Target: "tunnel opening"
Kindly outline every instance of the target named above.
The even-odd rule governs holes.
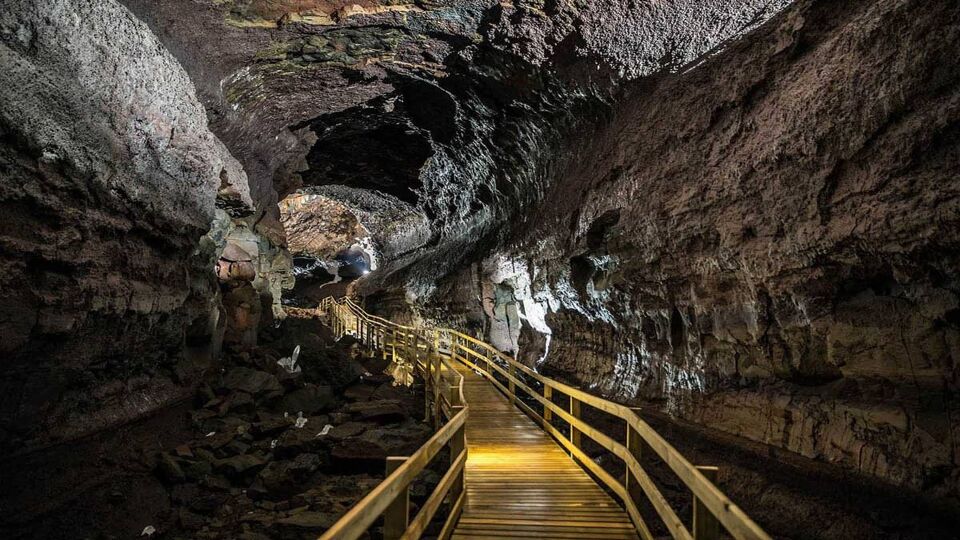
[[[349,206],[333,198],[312,193],[308,190],[301,190],[286,197],[279,204],[282,224],[285,231],[288,247],[293,256],[294,286],[284,293],[283,303],[291,306],[306,307],[316,306],[325,296],[342,294],[352,282],[365,276],[378,267],[377,254],[370,231],[360,222],[355,213]]]
[[[429,131],[417,127],[405,111],[402,96],[385,98],[340,112],[323,115],[303,124],[316,134],[316,141],[306,155],[307,169],[300,173],[305,186],[317,186],[336,185],[380,191],[412,205],[417,204],[422,183],[420,172],[426,162],[434,154]]]

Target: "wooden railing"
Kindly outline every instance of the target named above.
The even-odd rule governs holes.
[[[335,301],[327,297],[320,306],[337,338],[350,333],[367,347],[379,350],[397,366],[405,366],[424,380],[427,394],[426,415],[434,421],[436,433],[410,457],[387,457],[386,479],[353,507],[320,538],[324,540],[352,540],[361,536],[382,515],[384,519],[383,534],[385,540],[419,538],[436,515],[444,500],[448,498],[451,506],[439,538],[449,538],[458,519],[464,500],[463,475],[467,454],[464,431],[468,408],[463,398],[463,379],[446,356],[439,353],[436,344],[436,332],[419,330],[369,315],[349,300]],[[409,487],[446,445],[450,450],[450,459],[447,470],[432,493],[411,521],[409,513]]]
[[[646,499],[673,538],[698,540],[719,538],[723,527],[735,539],[770,539],[764,531],[714,485],[718,468],[693,465],[630,408],[592,395],[544,376],[480,340],[451,329],[427,329],[418,331],[413,327],[398,325],[384,319],[368,315],[348,300],[336,305],[357,315],[356,331],[363,333],[362,326],[368,325],[368,332],[381,332],[379,344],[383,347],[401,345],[408,348],[412,339],[416,351],[418,341],[433,335],[432,351],[436,357],[459,361],[479,372],[557,440],[581,465],[620,499],[642,538],[650,540],[653,536],[637,505]],[[650,453],[664,462],[691,492],[694,505],[691,526],[687,527],[641,465],[641,457]],[[595,462],[582,448],[584,437],[589,438],[621,460],[625,465],[624,484]],[[582,404],[624,421],[624,443],[589,424],[582,416]],[[448,403],[436,394],[443,383],[435,383],[433,411],[438,422],[440,417],[450,418],[444,406]],[[379,487],[358,505],[366,504],[379,491]],[[538,412],[528,401],[540,406],[543,412]],[[453,514],[447,520],[448,525],[456,519]],[[440,361],[437,365],[452,367]],[[396,348],[391,353],[396,358]],[[458,518],[460,505],[456,506]]]
[[[491,346],[468,335],[452,330],[442,330],[449,336],[453,358],[475,369],[496,386],[558,441],[586,469],[613,492],[622,502],[642,538],[651,539],[653,535],[639,511],[638,502],[645,497],[674,539],[719,539],[721,525],[735,539],[770,539],[765,532],[713,484],[717,471],[717,467],[698,467],[693,465],[630,408],[598,397],[541,375]],[[691,528],[689,530],[640,464],[641,456],[651,451],[668,466],[691,492],[694,504]],[[590,438],[625,463],[625,483],[621,483],[582,450],[583,437]],[[581,416],[584,404],[625,422],[624,444],[585,422]],[[524,395],[542,406],[542,415],[522,399]],[[566,435],[554,425],[557,420],[568,428]],[[535,390],[525,377],[539,384],[542,390]],[[566,401],[566,408],[557,404],[557,400]]]

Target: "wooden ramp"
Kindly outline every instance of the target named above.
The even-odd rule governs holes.
[[[465,476],[466,496],[462,514],[453,535],[454,539],[472,540],[481,538],[558,539],[637,539],[635,529],[626,512],[581,469],[564,450],[490,383],[465,366],[459,364],[458,369],[464,376],[464,395],[471,411],[466,424],[468,453]]]

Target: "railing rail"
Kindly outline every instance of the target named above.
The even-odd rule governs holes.
[[[461,362],[480,373],[557,440],[578,462],[620,499],[642,538],[649,539],[654,537],[637,506],[643,497],[647,500],[673,538],[701,540],[719,538],[721,525],[735,539],[770,539],[767,534],[720,490],[714,484],[717,468],[692,464],[631,409],[546,377],[476,338],[452,329],[427,329],[419,331],[413,327],[400,325],[367,314],[350,300],[327,304],[345,307],[357,318],[357,333],[365,325],[386,329],[393,337],[392,343],[400,342],[405,345],[421,336],[432,336],[431,349],[437,357]],[[641,465],[640,457],[650,451],[664,462],[691,492],[693,499],[693,517],[690,529],[686,526]],[[625,482],[621,482],[595,462],[582,450],[582,437],[588,437],[624,462]],[[581,416],[582,403],[625,421],[624,444],[588,423]],[[438,394],[433,408],[435,416],[444,412],[446,403]],[[543,407],[542,415],[524,401],[523,394]],[[568,433],[564,433],[553,424],[558,419],[567,425]],[[567,407],[562,407],[555,402],[560,396],[567,396]],[[542,386],[542,390],[532,389],[525,376]],[[441,355],[440,342],[450,345]],[[462,379],[459,399],[462,404]],[[435,392],[442,383],[434,384]],[[437,363],[449,369],[453,366]]]
[[[356,504],[322,536],[321,540],[352,540],[360,537],[382,515],[384,519],[384,540],[419,538],[436,514],[444,500],[449,498],[451,506],[440,537],[449,538],[460,514],[465,496],[463,482],[466,459],[465,424],[469,409],[463,398],[463,378],[447,358],[437,352],[435,332],[405,327],[368,314],[349,300],[336,301],[328,297],[319,305],[336,337],[351,333],[366,346],[382,350],[385,358],[390,358],[394,365],[407,366],[412,377],[414,371],[424,379],[427,393],[426,414],[433,419],[437,432],[411,456],[387,458],[387,476],[379,485]],[[410,485],[437,456],[444,447],[450,447],[450,462],[445,474],[415,517],[410,520],[408,494]]]

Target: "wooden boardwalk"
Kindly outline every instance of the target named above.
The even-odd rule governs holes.
[[[555,441],[527,416],[514,406],[489,382],[461,364],[458,368],[464,375],[464,394],[470,410],[466,426],[468,456],[465,475],[466,497],[462,515],[453,534],[454,539],[472,540],[481,538],[552,539],[637,539],[635,529],[626,512],[584,472]]]

